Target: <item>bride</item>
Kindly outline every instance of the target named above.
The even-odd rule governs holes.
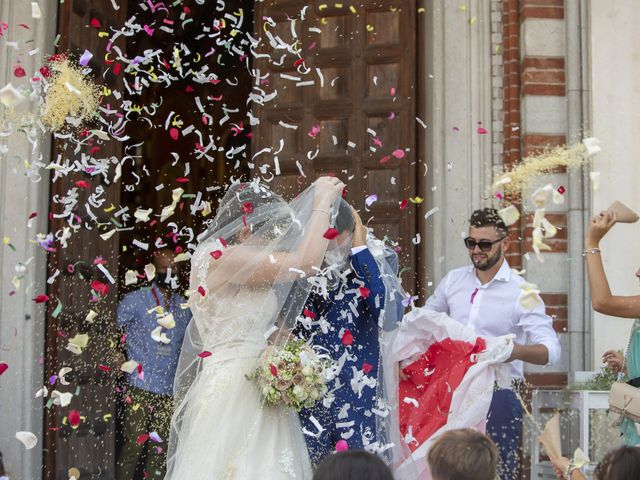
[[[166,479],[181,480],[310,479],[312,475],[308,454],[297,414],[292,410],[264,405],[257,384],[245,378],[257,365],[258,359],[268,344],[283,344],[291,333],[298,316],[303,309],[316,274],[327,252],[341,247],[329,228],[344,185],[338,178],[322,177],[289,204],[256,182],[234,184],[227,191],[209,228],[200,238],[192,259],[189,305],[194,315],[187,329],[174,386],[176,408],[171,422]]]

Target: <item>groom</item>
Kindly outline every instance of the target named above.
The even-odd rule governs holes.
[[[339,231],[338,243],[346,241],[352,235],[351,254],[339,268],[342,275],[325,296],[313,293],[308,301],[297,332],[322,351],[330,355],[334,363],[335,377],[328,385],[328,394],[313,407],[299,413],[312,463],[317,464],[326,456],[334,451],[338,442],[344,439],[349,449],[373,448],[376,441],[376,417],[375,411],[379,356],[379,318],[385,304],[385,287],[376,261],[366,245],[366,230],[359,216],[346,202],[341,201],[334,228]],[[398,319],[402,317],[402,312],[398,312]]]

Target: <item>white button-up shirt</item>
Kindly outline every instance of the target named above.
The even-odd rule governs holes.
[[[519,302],[523,292],[519,287],[526,281],[512,270],[505,259],[502,266],[491,281],[483,285],[478,278],[474,266],[462,267],[449,272],[437,287],[434,293],[427,301],[426,306],[436,311],[446,313],[455,320],[474,328],[479,337],[496,337],[511,334],[515,334],[515,341],[520,344],[526,344],[528,339],[531,344],[542,344],[548,348],[548,364],[554,364],[560,359],[561,349],[556,333],[553,328],[551,317],[545,314],[545,307],[542,301],[531,310],[524,309]],[[503,372],[513,379],[523,378],[523,361],[516,360],[505,365]]]

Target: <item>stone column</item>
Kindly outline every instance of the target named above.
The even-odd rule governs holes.
[[[15,252],[3,242],[0,246],[0,269],[2,281],[0,289],[0,361],[8,363],[9,368],[0,378],[0,409],[3,413],[0,431],[0,449],[3,453],[5,465],[13,478],[32,479],[41,478],[43,427],[43,399],[35,399],[34,394],[43,384],[43,360],[45,341],[45,314],[42,306],[37,306],[32,299],[38,294],[46,292],[47,260],[43,250],[35,244],[36,233],[48,231],[48,176],[36,183],[27,177],[25,164],[37,161],[48,161],[50,150],[50,139],[43,139],[40,150],[34,152],[23,134],[15,132],[8,139],[8,154],[0,160],[0,236],[15,247]],[[9,28],[0,39],[0,88],[10,82],[15,86],[27,85],[30,74],[37,70],[47,55],[53,53],[58,2],[38,2],[42,13],[39,19],[32,18],[32,7],[29,1],[8,0],[0,3],[0,20],[8,23]],[[15,437],[16,431],[31,431],[38,437],[38,446],[28,451]],[[12,71],[18,60],[27,72],[27,77],[16,78]],[[30,229],[25,226],[31,212],[39,212]],[[26,265],[26,271],[21,273],[15,269],[20,262]],[[19,289],[11,283],[14,277],[20,277]],[[6,119],[6,112],[0,106],[0,121]],[[7,42],[18,42],[18,49],[7,46]],[[29,109],[27,101],[19,109]],[[17,26],[25,23],[29,29]]]
[[[459,3],[442,0],[429,2],[424,15],[427,35],[425,88],[427,101],[426,162],[430,171],[424,178],[427,207],[425,212],[436,206],[439,210],[428,219],[422,244],[427,265],[427,280],[436,284],[449,270],[467,263],[469,258],[461,240],[468,228],[467,221],[471,211],[487,204],[487,188],[491,181],[492,163],[492,136],[501,132],[492,132],[492,85],[491,2],[471,2],[466,8]],[[477,133],[479,127],[487,130],[486,134]],[[433,288],[427,288],[429,294]]]

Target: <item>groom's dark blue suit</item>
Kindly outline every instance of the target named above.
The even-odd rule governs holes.
[[[310,296],[306,306],[306,325],[300,328],[300,334],[306,338],[312,338],[311,344],[325,348],[337,364],[342,366],[336,378],[328,386],[330,395],[310,409],[300,411],[300,417],[312,463],[317,464],[327,455],[334,451],[336,443],[342,439],[346,440],[350,449],[364,448],[367,444],[375,442],[376,416],[372,411],[375,406],[379,359],[379,332],[378,321],[385,302],[385,287],[380,277],[380,272],[374,257],[367,248],[350,257],[351,271],[346,278],[327,298],[317,295]],[[308,433],[318,434],[318,428],[310,418],[314,417],[324,430],[317,437]]]

